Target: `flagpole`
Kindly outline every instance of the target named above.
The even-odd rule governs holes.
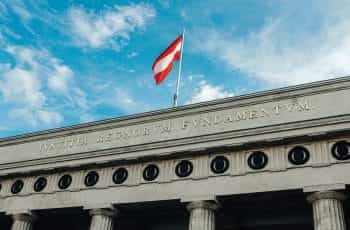
[[[182,61],[183,50],[185,34],[185,29],[183,29],[182,37],[181,50],[180,55],[179,68],[177,82],[176,89],[176,93],[174,95],[174,100],[173,107],[177,107],[178,103],[179,90],[181,77]]]

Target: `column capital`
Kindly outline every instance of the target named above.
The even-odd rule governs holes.
[[[214,201],[192,201],[194,202],[190,202],[186,207],[188,211],[192,211],[191,210],[200,208],[209,210],[216,211],[219,207],[219,206],[218,202]]]
[[[13,220],[16,221],[16,220],[29,222],[33,222],[37,220],[37,216],[33,213],[29,211],[24,213],[19,213],[13,214],[11,215]]]
[[[324,199],[333,199],[341,201],[343,201],[347,198],[346,197],[343,193],[335,191],[318,191],[320,192],[315,192],[307,196],[307,201],[310,203],[312,203],[317,200]]]
[[[89,210],[89,214],[92,216],[97,215],[103,216],[112,217],[117,215],[117,211],[116,209],[106,208],[95,208],[97,209],[93,209]]]

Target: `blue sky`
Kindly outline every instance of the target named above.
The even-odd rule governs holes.
[[[162,85],[155,86],[150,65],[160,52],[186,28],[183,62],[183,78],[179,103],[182,105],[313,81],[349,75],[350,69],[350,2],[346,0],[327,1],[323,0],[263,0],[201,0],[183,1],[179,0],[127,1],[115,0],[55,1],[42,1],[0,0],[0,137],[53,128],[170,107],[176,81],[177,65]]]

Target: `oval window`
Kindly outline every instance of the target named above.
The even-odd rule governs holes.
[[[121,184],[125,182],[128,177],[128,173],[127,169],[123,168],[118,168],[114,173],[112,178],[114,183],[117,184]]]
[[[64,175],[59,179],[58,186],[60,189],[66,189],[70,186],[72,182],[72,178],[71,175],[67,174]]]
[[[192,172],[193,170],[193,166],[192,162],[191,162],[187,160],[182,160],[176,165],[175,172],[178,177],[185,177],[189,176]]]
[[[268,162],[268,158],[266,154],[265,153],[260,151],[256,151],[251,154],[248,159],[248,163],[249,167],[256,170],[258,169],[262,169],[266,166]]]
[[[158,166],[157,166],[153,164],[150,165],[149,165],[144,169],[143,173],[143,177],[145,181],[151,181],[155,180],[158,176],[159,172],[159,170]]]
[[[309,160],[310,156],[310,155],[309,151],[305,148],[301,146],[297,146],[295,147],[289,151],[288,156],[288,158],[289,162],[295,165],[300,165],[304,164]]]
[[[96,185],[99,179],[99,175],[96,171],[92,171],[88,173],[85,177],[85,178],[84,182],[87,187],[90,187]]]
[[[227,171],[229,167],[229,160],[224,156],[217,156],[211,161],[211,165],[210,165],[212,172],[216,173],[214,174],[219,174],[223,173]]]
[[[41,177],[37,179],[34,184],[34,191],[36,192],[40,192],[44,190],[47,184],[47,179],[43,177]]]
[[[20,193],[22,190],[24,186],[24,182],[21,180],[16,180],[13,184],[11,188],[11,193],[16,194]]]
[[[346,141],[340,141],[336,143],[335,143],[332,148],[332,153],[333,157],[337,159],[338,160],[346,160],[350,159],[350,143]]]

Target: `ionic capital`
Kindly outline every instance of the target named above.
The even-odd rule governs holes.
[[[117,211],[116,209],[102,208],[99,208],[95,209],[91,209],[89,212],[90,215],[93,216],[98,215],[103,216],[112,217],[117,215]]]
[[[198,209],[198,208],[210,210],[215,211],[219,208],[219,204],[215,201],[192,201],[194,202],[190,202],[186,207],[188,211],[190,211],[194,209]]]
[[[13,220],[15,221],[19,220],[17,221],[33,222],[37,220],[37,216],[33,213],[29,211],[28,211],[24,213],[19,213],[13,214],[11,215]]]
[[[346,199],[346,196],[342,193],[335,191],[321,191],[313,193],[307,197],[307,201],[310,203],[312,203],[317,200],[326,199],[332,199],[336,200],[343,201]]]

